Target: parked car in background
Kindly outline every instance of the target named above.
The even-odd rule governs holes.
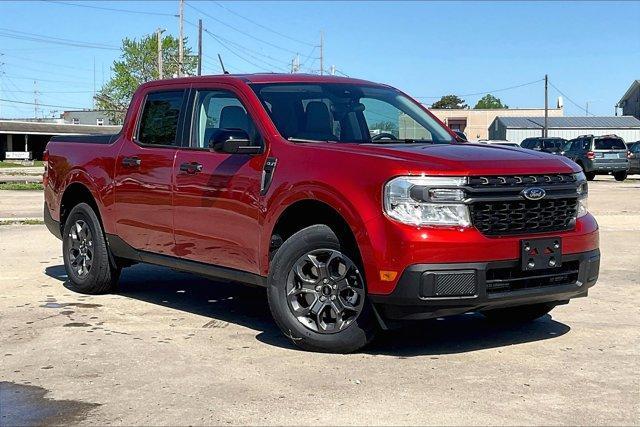
[[[555,138],[531,137],[523,140],[520,145],[523,148],[539,151],[542,151],[554,154],[561,154],[567,142],[567,140],[563,138]]]
[[[617,181],[625,181],[629,170],[629,160],[627,157],[628,151],[623,139],[615,135],[593,136],[595,135],[583,135],[567,142],[563,154],[578,164],[584,171],[586,176],[589,181],[593,180],[597,174],[612,174]]]
[[[640,141],[638,141],[627,145],[628,150],[629,150],[628,154],[629,164],[629,170],[628,174],[640,174]]]

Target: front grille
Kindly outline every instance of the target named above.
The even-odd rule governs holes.
[[[536,233],[568,230],[572,229],[577,209],[577,200],[573,199],[555,199],[535,201],[506,201],[478,202],[471,205],[471,217],[473,225],[484,234],[493,235]]]
[[[510,187],[526,185],[538,185],[549,184],[553,185],[562,184],[568,184],[576,182],[573,174],[545,174],[543,175],[522,175],[488,176],[478,176],[470,177],[469,181],[469,185],[474,188],[491,187]]]
[[[577,183],[573,174],[548,174],[540,175],[484,176],[469,177],[467,190],[472,224],[485,235],[495,236],[500,235],[542,233],[570,230],[574,226],[577,209]],[[532,187],[541,187],[547,192],[543,199],[535,201],[525,199],[522,194],[523,190]]]
[[[573,284],[577,282],[579,271],[579,261],[572,261],[564,263],[560,268],[534,271],[522,271],[519,267],[497,268],[487,270],[486,282],[488,294],[495,294],[503,292],[508,292],[526,289]]]

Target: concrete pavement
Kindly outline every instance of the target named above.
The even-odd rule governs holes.
[[[640,196],[640,183],[616,183],[600,179],[591,185],[591,207],[601,224],[602,263],[600,280],[587,297],[555,309],[551,315],[523,327],[493,326],[474,314],[424,322],[407,329],[386,334],[363,352],[349,355],[310,354],[293,348],[280,334],[270,317],[264,291],[226,283],[220,283],[158,267],[140,265],[124,270],[118,294],[86,297],[65,289],[60,244],[43,226],[0,226],[0,326],[1,357],[0,395],[3,405],[3,425],[9,419],[38,423],[73,423],[99,425],[310,424],[316,425],[457,424],[539,424],[603,425],[640,423],[640,252]]]

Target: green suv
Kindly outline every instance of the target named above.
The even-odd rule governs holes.
[[[595,135],[583,135],[571,140],[567,142],[563,154],[578,164],[583,169],[588,180],[590,181],[594,179],[596,175],[612,174],[617,181],[625,181],[630,167],[627,155],[627,148],[623,139],[615,135],[593,136]]]

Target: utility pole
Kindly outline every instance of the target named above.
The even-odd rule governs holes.
[[[39,107],[39,101],[38,96],[39,94],[36,80],[34,80],[34,117],[36,118],[38,117]],[[25,142],[25,146],[26,148],[26,143]],[[24,150],[27,151],[26,149]]]
[[[201,77],[202,67],[202,29],[203,31],[202,24],[202,19],[199,19],[198,24],[198,60],[197,75]]]
[[[323,53],[324,47],[324,42],[323,31],[321,31],[320,34],[320,47],[319,45],[320,51],[320,75],[323,75],[324,71],[324,51]]]
[[[589,114],[589,105],[590,101],[586,101],[586,109],[585,107],[586,116],[590,115]]]
[[[162,33],[166,30],[159,28],[156,30],[157,40],[157,59],[158,73],[158,77],[159,79],[163,79],[163,63],[162,40]]]
[[[96,103],[95,105],[96,90],[96,76],[95,59],[95,55],[93,58],[93,99],[92,97],[93,103],[92,103],[94,110],[96,105]]]
[[[178,63],[178,77],[182,77],[183,75],[184,48],[183,43],[183,37],[184,39],[183,31],[184,9],[184,0],[179,0],[179,49],[178,56],[179,54]]]
[[[549,75],[545,74],[545,113],[544,118],[543,137],[547,138],[548,134],[548,76]]]

